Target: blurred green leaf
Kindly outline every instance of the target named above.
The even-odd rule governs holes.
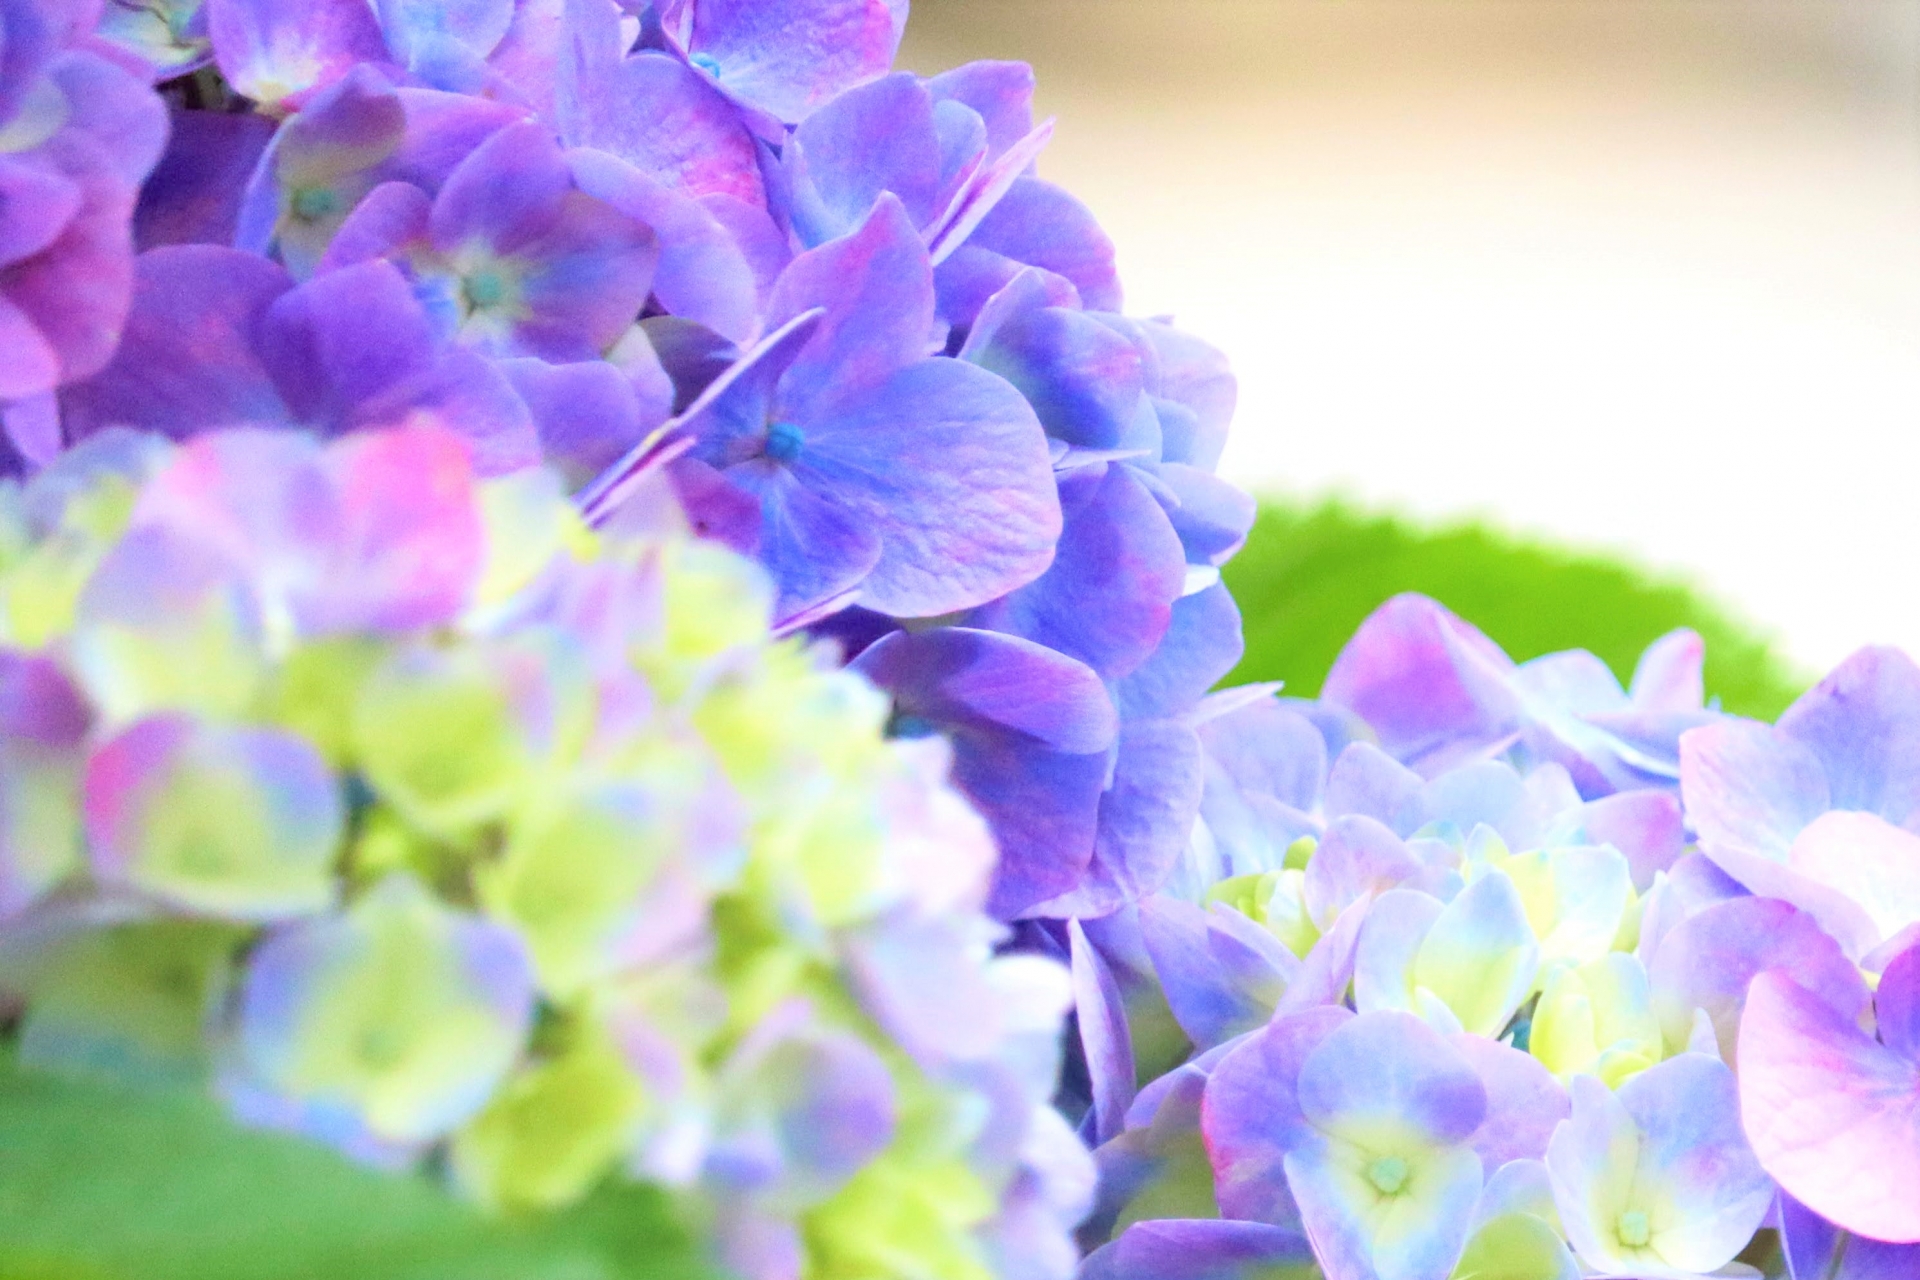
[[[311,1142],[238,1128],[210,1100],[188,1093],[139,1091],[25,1071],[0,1057],[0,1280],[711,1280],[715,1275],[665,1196],[636,1186],[608,1190],[568,1213],[524,1222],[492,1220],[417,1176],[386,1175],[351,1164]]]
[[[1337,499],[1312,502],[1265,501],[1252,537],[1223,575],[1243,609],[1247,650],[1231,681],[1285,680],[1292,695],[1315,695],[1340,649],[1371,610],[1395,594],[1412,590],[1434,597],[1486,632],[1518,661],[1569,648],[1586,648],[1605,660],[1625,682],[1644,646],[1676,627],[1691,626],[1706,639],[1706,688],[1731,712],[1772,719],[1810,682],[1782,660],[1762,638],[1689,586],[1608,558],[1530,543],[1470,523],[1429,530],[1397,518],[1368,513]]]

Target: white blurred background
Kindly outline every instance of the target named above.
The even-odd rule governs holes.
[[[1027,59],[1040,73],[1040,110],[1061,117],[1042,172],[1086,199],[1117,241],[1132,312],[1168,314],[1230,352],[1242,380],[1242,408],[1224,470],[1256,491],[1312,495],[1332,491],[1434,519],[1473,516],[1685,574],[1779,639],[1789,658],[1818,671],[1870,639],[1920,648],[1920,0],[917,0],[902,63],[926,73],[978,56]]]

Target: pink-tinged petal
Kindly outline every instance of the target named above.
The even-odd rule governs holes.
[[[1579,812],[1580,836],[1572,842],[1612,846],[1626,856],[1635,890],[1644,893],[1652,884],[1656,874],[1670,869],[1684,855],[1687,842],[1680,798],[1667,791],[1647,790],[1620,793],[1585,804]]]
[[[566,143],[607,152],[673,189],[689,196],[725,194],[755,205],[766,201],[755,142],[733,105],[704,76],[664,53],[644,52],[625,59],[580,89],[579,126],[565,130]]]
[[[83,197],[81,188],[53,165],[30,155],[22,158],[0,157],[0,270],[47,249],[81,208]]]
[[[1394,757],[1429,776],[1487,750],[1509,738],[1518,728],[1519,703],[1508,683],[1514,669],[1510,659],[1478,630],[1426,597],[1408,594],[1391,599],[1368,618],[1343,650],[1323,685],[1322,698],[1355,712],[1377,731],[1381,747]]]
[[[695,65],[704,68],[731,95],[768,112],[787,124],[797,124],[838,93],[883,75],[891,65],[908,12],[903,0],[702,0],[694,9],[683,47]]]
[[[1681,791],[1686,810],[1706,853],[1717,860],[1720,853],[1744,854],[1784,865],[1792,841],[1802,828],[1832,806],[1823,766],[1809,748],[1776,728],[1750,721],[1728,720],[1690,730],[1680,738]]]
[[[1779,729],[1811,750],[1824,766],[1832,807],[1876,813],[1899,826],[1907,823],[1920,804],[1920,667],[1906,653],[1892,647],[1869,647],[1854,654],[1780,716]]]
[[[105,169],[98,149],[77,138],[50,142],[47,149],[77,152],[63,168],[82,190],[82,204],[44,251],[8,267],[0,281],[0,299],[29,323],[38,340],[28,339],[27,359],[10,369],[0,350],[0,378],[7,378],[9,399],[31,395],[95,374],[111,361],[127,315],[132,289],[131,217],[138,188]],[[38,362],[49,351],[57,362],[52,378],[22,378],[21,373]]]
[[[1344,1009],[1328,1007],[1282,1017],[1227,1052],[1208,1077],[1200,1118],[1222,1215],[1280,1226],[1297,1226],[1299,1218],[1282,1169],[1285,1154],[1316,1141],[1313,1129],[1298,1105],[1297,1088],[1302,1063],[1335,1031],[1354,1017]]]
[[[341,531],[337,577],[324,604],[316,602],[313,623],[318,629],[403,630],[450,623],[468,603],[484,568],[486,548],[470,449],[461,438],[445,430],[420,427],[350,437],[329,447],[325,461],[341,499]]]
[[[1713,1024],[1723,1059],[1734,1064],[1747,988],[1756,974],[1777,966],[1814,993],[1839,1017],[1856,1018],[1867,1009],[1868,990],[1856,967],[1810,915],[1782,901],[1748,896],[1712,905],[1678,924],[1663,938],[1648,968],[1652,1005],[1670,1052],[1679,1052],[1688,1042],[1696,1009],[1704,1009]]]
[[[214,245],[163,247],[138,259],[134,306],[114,362],[93,379],[69,390],[62,399],[68,431],[76,439],[113,425],[126,425],[177,436],[228,426],[285,421],[288,412],[254,348],[253,339],[268,308],[292,286],[283,269],[257,256]]]
[[[220,69],[235,89],[245,96],[270,105],[295,104],[337,80],[359,63],[384,61],[388,53],[371,6],[363,0],[207,0],[208,28]]]
[[[1705,644],[1697,632],[1683,628],[1665,635],[1649,646],[1638,660],[1628,694],[1634,706],[1650,711],[1683,712],[1700,710],[1704,701],[1703,667]]]
[[[60,383],[59,356],[27,315],[0,293],[0,398],[22,398],[43,394]]]
[[[1487,1091],[1489,1105],[1486,1116],[1470,1143],[1481,1158],[1488,1178],[1511,1161],[1543,1159],[1554,1128],[1571,1114],[1571,1101],[1565,1088],[1537,1059],[1510,1046],[1471,1033],[1452,1036],[1449,1043],[1474,1067]]]
[[[1791,1195],[1836,1224],[1873,1239],[1903,1244],[1920,1238],[1920,1063],[1872,1041],[1855,1023],[1781,973],[1767,972],[1753,980],[1740,1033],[1740,1094],[1743,1124],[1762,1165]]]
[[[96,750],[88,761],[84,785],[84,809],[91,870],[104,884],[143,893],[191,913],[254,922],[300,917],[331,906],[336,892],[333,862],[346,826],[341,788],[316,750],[303,739],[276,729],[214,727],[181,714],[141,719]]]
[[[1819,919],[1827,930],[1864,953],[1920,920],[1920,836],[1895,826],[1875,814],[1836,809],[1817,818],[1795,837],[1787,862],[1794,872],[1844,897],[1856,910],[1842,910],[1827,893],[1800,902],[1799,895],[1785,894]]]

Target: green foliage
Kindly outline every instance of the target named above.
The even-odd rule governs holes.
[[[610,1190],[563,1214],[514,1222],[489,1218],[419,1178],[363,1170],[310,1141],[244,1130],[227,1120],[216,1104],[185,1093],[145,1092],[21,1071],[0,1056],[0,1280],[705,1280],[713,1275],[664,1197],[635,1187]]]
[[[1428,530],[1397,518],[1366,513],[1336,498],[1311,504],[1288,501],[1265,502],[1249,543],[1224,573],[1245,617],[1247,652],[1231,682],[1284,679],[1293,695],[1313,696],[1347,638],[1373,609],[1394,594],[1413,590],[1434,597],[1485,631],[1519,661],[1568,648],[1589,648],[1626,680],[1645,645],[1676,627],[1691,626],[1706,639],[1706,688],[1731,712],[1773,719],[1808,683],[1755,634],[1688,586],[1609,559],[1529,543],[1471,524]]]

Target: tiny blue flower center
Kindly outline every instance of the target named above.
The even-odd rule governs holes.
[[[1617,1227],[1617,1233],[1621,1243],[1631,1248],[1643,1248],[1650,1242],[1650,1225],[1647,1212],[1635,1209],[1624,1212],[1620,1215]]]
[[[1384,1156],[1373,1161],[1366,1170],[1367,1178],[1381,1194],[1389,1196],[1397,1195],[1403,1188],[1408,1180],[1409,1170],[1405,1160],[1396,1156]]]
[[[329,188],[320,187],[300,188],[294,192],[291,201],[291,209],[295,217],[303,221],[317,221],[338,211],[340,202],[336,193]]]
[[[798,426],[789,422],[777,422],[769,428],[764,448],[764,455],[775,462],[790,463],[798,457],[805,444],[804,432]]]
[[[469,308],[476,310],[484,310],[498,307],[506,301],[509,291],[508,282],[502,273],[492,268],[482,268],[465,277],[463,284],[463,289]]]
[[[939,731],[934,722],[922,716],[896,712],[888,724],[888,733],[890,737],[898,739],[916,739],[934,736]]]
[[[704,53],[695,53],[689,57],[690,64],[717,79],[721,77],[721,67],[716,58]]]

